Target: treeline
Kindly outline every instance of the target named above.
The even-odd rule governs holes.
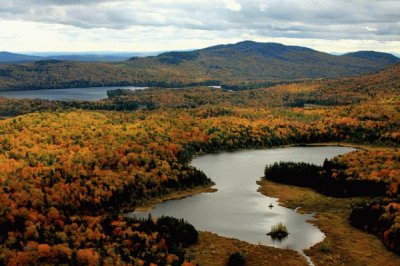
[[[135,91],[123,90],[118,90],[114,92],[109,91],[110,99],[103,102],[107,109],[122,110],[135,110],[139,108],[155,109],[158,108],[194,108],[209,105],[214,105],[219,104],[232,106],[259,107],[303,107],[311,104],[315,105],[328,106],[346,105],[357,104],[371,99],[368,97],[362,96],[356,93],[333,93],[335,94],[327,93],[321,88],[309,88],[310,84],[306,83],[304,84],[287,85],[275,87],[241,91],[237,91],[215,88],[202,87],[174,89],[163,89],[155,88]]]
[[[310,108],[276,108],[272,109],[257,107],[233,107],[229,104],[219,103],[213,103],[197,108],[192,108],[188,110],[163,110],[164,113],[188,114],[193,119],[213,118],[215,122],[222,121],[240,127],[234,131],[240,132],[240,136],[228,132],[217,124],[212,130],[210,148],[214,145],[216,150],[227,149],[234,149],[250,147],[268,147],[272,145],[281,145],[293,143],[302,143],[345,140],[360,143],[383,143],[393,145],[398,145],[400,138],[400,114],[398,105],[386,99],[386,102],[368,102],[364,104],[348,106],[337,106],[328,108],[317,106]],[[119,101],[120,97],[116,97],[115,103],[109,105],[107,101],[85,102],[59,102],[44,100],[16,100],[0,99],[0,116],[10,116],[33,111],[51,111],[74,110],[78,108],[112,110],[123,110],[126,106],[124,101]],[[150,100],[145,108],[140,108],[136,111],[144,116],[150,111],[156,108]],[[140,104],[136,102],[132,102],[135,108]],[[177,99],[171,98],[172,101]]]
[[[350,215],[350,220],[352,225],[360,229],[376,235],[382,239],[386,247],[399,255],[400,255],[400,199],[398,198],[390,198],[376,199],[358,204],[354,206]]]
[[[299,186],[310,187],[324,194],[336,197],[374,196],[381,196],[386,194],[387,186],[384,181],[375,181],[351,178],[342,173],[346,166],[342,165],[338,165],[326,160],[323,166],[318,166],[313,164],[305,163],[281,162],[266,166],[264,173],[266,179],[282,183]],[[333,172],[337,173],[339,174],[333,174]]]
[[[0,246],[0,264],[5,265],[92,265],[182,265],[185,261],[185,247],[197,243],[198,239],[198,234],[194,227],[184,221],[171,217],[162,217],[156,220],[149,218],[140,220],[113,215],[107,215],[102,217],[84,216],[66,216],[52,207],[45,217],[37,216],[36,219],[43,220],[47,217],[47,223],[42,223],[39,227],[33,225],[31,220],[25,220],[29,225],[27,231],[15,229],[10,232],[4,226],[0,227],[0,240],[5,244]],[[23,220],[16,220],[14,226],[24,228]],[[186,262],[188,266],[193,264]]]
[[[360,151],[356,153],[351,153],[336,160],[348,162],[345,171],[346,174],[350,174],[355,178],[367,180],[384,182],[387,188],[385,197],[378,198],[355,205],[350,216],[351,224],[363,230],[375,234],[382,239],[385,245],[391,250],[400,255],[400,198],[399,194],[400,182],[400,149],[380,149],[368,151]]]

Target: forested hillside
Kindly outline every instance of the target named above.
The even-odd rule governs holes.
[[[364,113],[370,117],[376,116],[375,109],[379,109],[381,105],[392,105],[398,111],[400,84],[400,63],[374,74],[358,77],[320,81],[312,81],[244,91],[233,91],[203,87],[197,87],[178,89],[162,89],[158,88],[132,91],[128,90],[110,90],[108,99],[95,102],[84,102],[72,101],[66,102],[35,99],[36,100],[19,100],[0,98],[0,116],[9,116],[27,113],[34,111],[57,110],[65,108],[78,108],[94,110],[129,110],[167,108],[192,108],[206,105],[216,105],[246,107],[292,107],[319,108],[331,106],[356,104],[372,102]]]
[[[215,46],[199,50],[183,52],[167,52],[157,56],[143,57],[134,57],[127,61],[115,63],[89,63],[53,60],[41,61],[19,65],[0,65],[0,90],[13,90],[55,88],[124,85],[175,87],[195,85],[224,85],[230,88],[238,88],[242,89],[256,87],[268,86],[278,83],[316,78],[331,78],[352,76],[375,72],[399,61],[397,57],[389,54],[373,52],[365,52],[336,56],[316,51],[308,48],[271,43],[259,43],[247,41],[235,44]]]

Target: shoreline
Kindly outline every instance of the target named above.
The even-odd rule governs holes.
[[[197,265],[219,265],[223,266],[227,265],[229,255],[235,252],[239,252],[246,257],[246,265],[273,266],[279,265],[292,266],[309,265],[304,257],[299,252],[288,249],[282,249],[259,244],[252,244],[242,240],[228,237],[224,237],[214,233],[205,231],[199,231],[199,242],[196,244],[185,249],[188,258]]]
[[[302,214],[309,213],[314,213],[314,218],[306,221],[316,226],[325,234],[325,239],[304,252],[312,261],[314,265],[368,265],[372,263],[376,265],[400,265],[400,258],[388,250],[376,236],[365,233],[351,226],[348,221],[348,216],[350,212],[350,205],[355,202],[363,200],[365,198],[335,198],[322,195],[312,189],[286,185],[260,179],[257,183],[259,187],[257,191],[266,196],[277,198],[279,205],[293,209]],[[203,237],[193,250],[194,261],[205,261],[219,260],[220,253],[226,253],[228,248],[241,240],[220,236],[215,233],[198,231],[200,235],[207,236],[210,240]],[[139,206],[136,210],[141,211],[147,211],[153,208],[156,204],[170,200],[185,198],[204,192],[211,193],[218,190],[209,186],[205,187],[199,186],[188,190],[178,191],[149,201]],[[391,147],[368,144],[360,144],[341,142],[326,142],[322,143],[296,144],[270,147],[261,149],[272,149],[276,148],[330,146],[351,147],[364,150],[387,149]],[[240,241],[246,243],[247,249],[252,250],[249,255],[256,250],[260,250],[260,246],[266,247],[265,253],[270,246],[258,245]],[[380,257],[365,256],[365,252],[372,254],[380,253]],[[293,251],[288,249],[280,249],[283,253]],[[230,252],[237,251],[237,247],[231,247]],[[193,158],[206,154],[202,153],[193,156]],[[354,245],[355,240],[360,247]],[[221,152],[236,152],[241,150]],[[298,253],[303,260],[305,258]],[[220,250],[215,246],[220,246]],[[301,260],[297,263],[302,264]]]
[[[323,195],[310,188],[288,185],[262,179],[262,176],[257,183],[259,185],[258,192],[266,196],[277,198],[279,205],[293,209],[302,214],[313,213],[314,218],[306,221],[316,226],[325,234],[325,239],[303,252],[310,257],[315,265],[379,265],[400,265],[400,257],[387,249],[379,238],[374,235],[368,233],[351,226],[348,218],[351,211],[351,205],[357,202],[360,202],[371,197],[361,197],[337,198]],[[394,147],[388,147],[375,145],[344,143],[315,143],[306,146],[330,146],[335,145],[367,150],[382,149],[390,149]],[[375,256],[372,254],[380,254],[380,256]]]
[[[314,218],[307,221],[318,227],[325,235],[325,239],[303,252],[310,257],[316,266],[335,265],[400,265],[400,257],[387,249],[379,238],[374,235],[364,232],[352,226],[349,221],[348,217],[351,211],[351,204],[365,200],[361,197],[353,198],[335,198],[323,195],[309,188],[287,185],[265,180],[258,180],[259,187],[258,191],[264,195],[278,199],[278,204],[287,208],[296,209],[300,213],[314,213]],[[379,254],[379,256],[372,255]]]
[[[143,203],[138,205],[139,206],[135,208],[135,211],[143,212],[151,210],[157,204],[171,200],[182,199],[184,198],[193,196],[197,194],[204,193],[213,193],[217,191],[217,189],[213,188],[214,184],[209,185],[211,186],[198,186],[191,188],[187,190],[181,190],[170,193],[163,196],[154,198],[147,201]]]
[[[150,199],[139,205],[133,210],[143,212],[148,211],[155,207],[157,204],[171,200],[181,199],[193,196],[197,194],[204,193],[213,193],[219,190],[212,187],[216,184],[212,184],[208,186],[198,186],[184,190],[175,191],[171,193],[158,197]],[[252,150],[274,149],[279,148],[302,147],[332,146],[347,147],[353,147],[359,149],[367,149],[373,147],[378,148],[379,146],[358,145],[350,143],[330,142],[323,143],[297,144],[291,144],[264,148],[254,149]],[[213,153],[207,153],[201,152],[194,155],[190,161],[189,166],[193,159],[199,156],[210,154],[215,154],[223,152],[230,152],[247,151],[253,149],[238,149],[240,150],[225,151],[221,151]]]

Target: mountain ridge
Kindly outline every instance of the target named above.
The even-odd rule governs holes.
[[[339,56],[317,51],[306,47],[285,45],[277,43],[261,43],[250,41],[244,41],[234,44],[218,45],[191,51],[179,51],[165,52],[155,56],[139,57],[131,57],[128,61],[116,62],[86,62],[51,60],[38,61],[17,65],[0,65],[0,90],[9,90],[80,87],[126,85],[172,87],[178,87],[196,85],[222,85],[234,87],[239,86],[244,88],[253,86],[305,80],[313,79],[347,77],[377,72],[395,63],[400,62],[399,58],[386,53],[362,51]]]
[[[390,61],[391,62],[395,63],[399,62],[399,58],[394,55],[390,53],[386,53],[378,52],[370,50],[363,50],[361,51],[353,52],[344,54],[344,55],[341,56],[347,56],[361,58],[375,59],[379,60],[382,59],[386,59]]]
[[[18,63],[33,61],[39,60],[42,58],[38,56],[37,56],[21,54],[4,51],[0,51],[0,63],[7,63],[20,62]]]
[[[18,64],[38,61],[47,60],[77,61],[84,62],[116,62],[128,60],[134,53],[121,54],[115,53],[107,54],[97,53],[75,53],[77,54],[64,53],[49,55],[41,55],[17,53],[10,52],[4,51],[0,51],[0,64]],[[138,55],[142,55],[141,53],[137,53]]]

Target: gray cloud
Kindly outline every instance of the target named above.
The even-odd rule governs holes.
[[[121,30],[139,26],[172,27],[179,30],[194,29],[208,31],[234,31],[240,34],[255,33],[260,36],[273,37],[335,39],[368,39],[381,41],[400,40],[400,6],[398,0],[382,0],[378,1],[362,0],[326,0],[322,1],[310,0],[212,0],[208,1],[180,0],[153,0],[143,1],[135,0],[131,1],[123,0],[116,1],[108,0],[86,0],[74,1],[63,0],[59,1],[53,0],[0,0],[0,15],[1,19],[29,21],[56,24],[61,24],[86,29],[103,28]]]

